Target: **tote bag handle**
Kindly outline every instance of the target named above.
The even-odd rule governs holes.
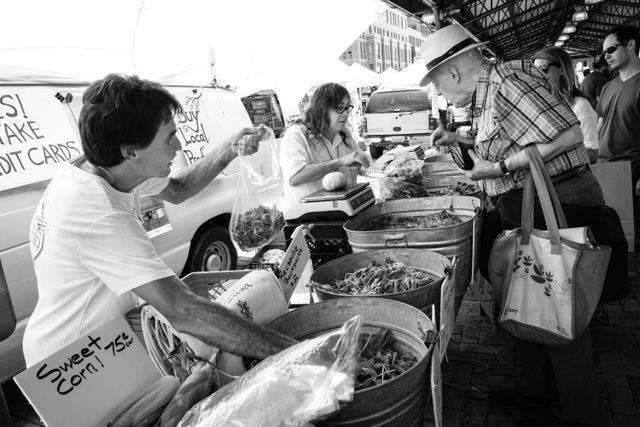
[[[521,240],[522,244],[528,244],[530,235],[533,228],[534,207],[534,186],[541,204],[545,221],[552,245],[551,254],[559,254],[561,251],[561,241],[558,228],[567,228],[567,222],[558,196],[537,148],[534,143],[525,148],[529,163],[530,171],[525,180],[521,218],[522,225]]]

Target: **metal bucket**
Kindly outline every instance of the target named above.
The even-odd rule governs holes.
[[[435,251],[448,257],[458,256],[458,264],[454,273],[456,304],[459,307],[471,279],[472,269],[477,268],[477,249],[474,259],[474,237],[475,239],[475,248],[479,248],[481,212],[481,200],[471,196],[442,196],[388,201],[372,206],[346,222],[344,226],[349,243],[354,253],[383,248],[421,248]],[[393,215],[409,217],[434,213],[444,210],[463,219],[461,224],[437,228],[407,229],[363,231],[364,227],[375,218],[384,215]]]
[[[427,315],[406,304],[386,299],[353,297],[329,300],[301,307],[286,314],[268,323],[267,327],[297,339],[308,339],[340,327],[343,322],[359,314],[362,318],[362,333],[375,332],[381,328],[389,328],[393,337],[400,348],[411,351],[418,359],[418,363],[402,374],[393,379],[373,387],[355,391],[353,401],[326,420],[331,426],[366,427],[376,426],[397,427],[422,426],[428,391],[428,369],[433,345],[424,343],[427,331],[434,331],[433,323]]]
[[[346,273],[350,273],[360,268],[365,267],[373,261],[383,262],[386,258],[390,258],[397,262],[401,262],[410,267],[417,268],[434,276],[434,281],[423,287],[413,290],[381,295],[364,295],[358,298],[384,298],[399,301],[410,305],[426,313],[430,313],[430,305],[435,304],[439,307],[440,295],[440,290],[446,274],[445,269],[450,266],[449,260],[444,256],[432,251],[409,249],[382,249],[351,254],[331,261],[323,265],[311,274],[310,280],[323,284],[332,284],[336,279],[340,280],[344,278]],[[354,297],[349,295],[334,293],[315,288],[315,292],[320,300],[325,300],[337,298]]]

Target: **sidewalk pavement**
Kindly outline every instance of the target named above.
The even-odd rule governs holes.
[[[515,411],[498,410],[488,406],[487,395],[494,390],[507,389],[512,387],[520,366],[515,347],[515,340],[505,331],[496,327],[484,316],[480,316],[480,305],[470,290],[465,296],[447,352],[449,359],[442,364],[443,392],[443,423],[445,427],[512,427],[519,420],[540,415],[539,410],[531,409]],[[601,400],[607,427],[640,427],[640,253],[629,253],[629,273],[632,287],[630,296],[623,300],[605,304],[598,308],[590,326]],[[424,427],[434,426],[432,411],[429,401],[425,414]]]

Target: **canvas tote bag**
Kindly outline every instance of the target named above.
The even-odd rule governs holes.
[[[522,209],[522,227],[504,231],[495,239],[489,258],[489,275],[500,311],[497,322],[516,337],[530,341],[550,345],[568,344],[584,332],[595,310],[601,294],[611,251],[610,247],[596,245],[589,227],[567,228],[567,223],[557,194],[535,145],[526,147],[530,170],[525,182]],[[533,229],[534,193],[536,189],[548,230]]]

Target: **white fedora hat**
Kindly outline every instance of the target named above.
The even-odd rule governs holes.
[[[481,47],[487,44],[488,42],[479,43],[470,37],[460,25],[452,24],[437,31],[428,36],[421,48],[421,56],[426,68],[426,73],[420,82],[420,86],[425,86],[429,81],[429,73],[448,60],[472,49]]]

